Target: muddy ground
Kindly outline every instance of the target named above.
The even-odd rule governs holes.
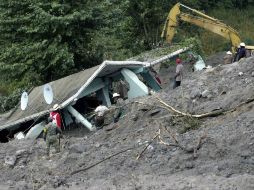
[[[197,190],[237,190],[254,190],[254,132],[253,128],[254,120],[254,58],[248,58],[239,62],[228,65],[220,65],[208,70],[191,73],[185,75],[182,86],[174,90],[165,84],[165,89],[158,93],[126,102],[125,111],[125,116],[120,120],[115,128],[111,125],[92,133],[85,133],[83,128],[78,127],[74,130],[85,135],[79,136],[67,133],[61,141],[62,149],[60,154],[52,154],[49,160],[45,157],[46,150],[45,142],[41,139],[34,141],[23,140],[19,141],[15,140],[0,146],[0,189],[97,189],[134,189],[149,189],[186,190],[190,189]],[[186,116],[172,111],[159,102],[159,98],[182,113],[191,114],[195,117]],[[211,117],[194,118],[206,113],[214,113]],[[167,84],[170,80],[170,76],[164,74],[163,79]]]

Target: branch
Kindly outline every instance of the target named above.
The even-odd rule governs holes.
[[[182,112],[178,110],[166,103],[160,98],[157,96],[154,97],[160,102],[160,103],[164,105],[167,110],[172,111],[183,116],[187,116],[195,118],[196,118],[213,117],[224,114],[235,111],[237,108],[254,101],[254,98],[249,99],[246,101],[241,103],[235,107],[231,109],[230,109],[227,111],[222,110],[218,110],[202,114],[193,115],[188,113]]]
[[[118,155],[133,149],[138,148],[134,146],[135,147],[131,147],[123,150],[119,152],[113,154],[105,158],[104,159],[97,162],[87,167],[72,171],[70,175],[73,175],[83,171],[85,171],[94,167],[107,160]]]
[[[160,134],[159,130],[157,133],[153,138],[142,151],[137,157],[136,159],[138,160],[146,150],[149,146],[150,145],[151,145],[154,140],[160,135]]]
[[[182,112],[178,110],[166,103],[160,98],[156,96],[155,97],[156,99],[167,108],[167,110],[173,111],[174,112],[183,116],[187,116],[195,118],[201,118],[215,116],[223,114],[224,112],[223,110],[219,110],[215,111],[202,114],[198,115],[193,115],[188,113]]]
[[[158,136],[160,143],[161,144],[172,147],[178,147],[184,151],[188,153],[194,153],[194,157],[197,157],[197,150],[199,150],[204,142],[204,139],[208,138],[207,137],[207,131],[205,134],[200,137],[198,141],[196,146],[194,147],[187,148],[183,146],[174,138],[173,138],[175,142],[176,143],[167,143],[164,141],[163,140],[159,134],[159,138]],[[171,134],[169,135],[172,137],[174,137]],[[170,133],[168,130],[167,131]]]

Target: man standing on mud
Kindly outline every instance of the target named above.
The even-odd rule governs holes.
[[[233,56],[231,52],[232,51],[228,51],[226,54],[226,56],[224,56],[223,60],[224,58],[224,64],[231,64],[233,61]]]
[[[181,59],[177,58],[176,61],[177,67],[176,65],[176,70],[175,77],[174,75],[175,80],[173,88],[174,89],[179,86],[181,85],[182,78],[183,72],[183,65]]]
[[[46,139],[47,153],[48,158],[50,154],[50,147],[53,146],[55,147],[56,153],[60,152],[60,146],[59,135],[62,134],[62,130],[58,127],[57,126],[56,124],[52,122],[52,118],[50,116],[48,119],[48,123],[45,127],[43,131],[43,137],[45,141]]]
[[[116,93],[113,94],[113,99],[116,104],[116,107],[114,113],[114,117],[113,119],[114,123],[118,122],[118,121],[123,114],[123,107],[124,101],[120,96],[120,94]]]
[[[246,56],[246,52],[245,43],[243,42],[241,43],[240,44],[240,48],[237,50],[236,61],[238,61],[242,58],[245,58]]]

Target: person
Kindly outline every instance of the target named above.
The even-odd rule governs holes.
[[[194,56],[194,54],[190,52],[188,54],[188,61],[187,62],[192,65],[194,65],[198,60],[198,58]]]
[[[156,80],[158,83],[159,84],[161,85],[162,83],[160,78],[158,74],[154,68],[152,67],[150,67],[150,72],[151,72],[153,76]]]
[[[50,117],[51,117],[53,121],[51,122],[56,123],[57,127],[61,129],[62,129],[62,125],[61,116],[58,110],[59,109],[59,105],[57,104],[56,103],[53,107],[54,111],[50,112]]]
[[[120,117],[122,116],[123,112],[123,107],[124,101],[120,96],[120,94],[116,93],[114,93],[113,96],[113,101],[114,101],[116,105],[116,110],[115,108],[113,122],[116,123],[118,122]]]
[[[236,61],[238,61],[242,58],[246,57],[246,51],[245,44],[243,41],[241,44],[240,42],[240,47],[237,52],[236,59]]]
[[[182,60],[179,58],[177,58],[176,61],[177,66],[176,67],[176,72],[174,77],[175,81],[173,88],[174,89],[179,86],[181,85],[182,78],[183,72],[183,67]]]
[[[51,117],[48,118],[48,123],[43,130],[43,137],[46,142],[47,152],[47,156],[49,157],[50,152],[50,148],[52,145],[55,149],[57,154],[59,151],[60,153],[60,135],[62,134],[62,130],[58,127],[57,127],[55,123],[51,122],[53,121]]]
[[[98,105],[94,111],[96,115],[95,116],[95,125],[97,129],[101,128],[103,126],[104,122],[105,115],[108,110],[109,110],[106,106],[102,105],[102,101],[99,101],[99,107]]]
[[[128,92],[130,88],[129,84],[126,80],[122,79],[121,79],[117,81],[114,81],[112,84],[112,88],[113,92],[115,91],[119,92],[120,96],[124,99],[127,99],[128,97]]]
[[[191,65],[191,69],[193,73],[195,70],[195,66],[194,68],[196,61],[197,63],[198,59],[196,56],[195,57],[193,53],[189,52],[188,54],[188,58],[187,63]]]
[[[224,64],[231,64],[233,61],[233,56],[231,52],[232,51],[227,51],[227,52],[223,59],[224,59]]]

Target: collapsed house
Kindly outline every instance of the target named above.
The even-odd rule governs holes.
[[[109,107],[112,103],[111,99],[113,91],[112,87],[112,83],[121,80],[123,80],[127,82],[129,86],[129,90],[127,95],[128,99],[134,98],[140,96],[148,95],[149,91],[149,88],[156,91],[160,89],[160,86],[151,74],[145,62],[131,61],[105,61],[100,65],[90,68],[55,81],[49,83],[53,90],[54,96],[53,101],[49,106],[45,101],[43,95],[43,87],[44,85],[36,87],[29,93],[29,99],[27,107],[25,110],[21,110],[20,105],[17,105],[15,109],[7,116],[3,118],[0,124],[1,135],[4,136],[12,130],[11,137],[15,133],[26,129],[31,126],[39,123],[41,125],[36,125],[39,131],[35,134],[40,133],[44,124],[41,123],[50,112],[53,111],[53,105],[58,104],[62,114],[65,125],[68,125],[74,122],[78,122],[80,123],[90,130],[92,130],[92,125],[84,115],[96,106],[98,100],[102,100],[103,104]],[[34,138],[34,134],[28,133]]]
[[[87,113],[93,111],[98,104],[98,101],[102,101],[104,105],[110,107],[112,103],[112,95],[114,92],[113,83],[124,80],[128,85],[129,87],[126,98],[131,99],[136,97],[148,95],[150,90],[157,91],[162,88],[151,71],[151,67],[168,59],[173,59],[178,55],[189,50],[191,48],[184,48],[176,51],[151,62],[127,61],[104,61],[102,64],[82,71],[41,86],[35,87],[29,94],[29,100],[25,110],[21,109],[20,103],[10,112],[0,119],[0,142],[8,142],[8,138],[13,138],[15,133],[22,131],[26,133],[19,134],[18,138],[37,138],[42,131],[45,124],[45,120],[49,115],[50,112],[54,111],[53,105],[57,104],[62,116],[64,125],[67,126],[73,123],[80,123],[90,131],[93,129],[92,124],[89,120]],[[54,95],[51,103],[47,105],[43,92],[45,85],[49,85],[52,89]],[[203,60],[200,61],[204,64]]]

